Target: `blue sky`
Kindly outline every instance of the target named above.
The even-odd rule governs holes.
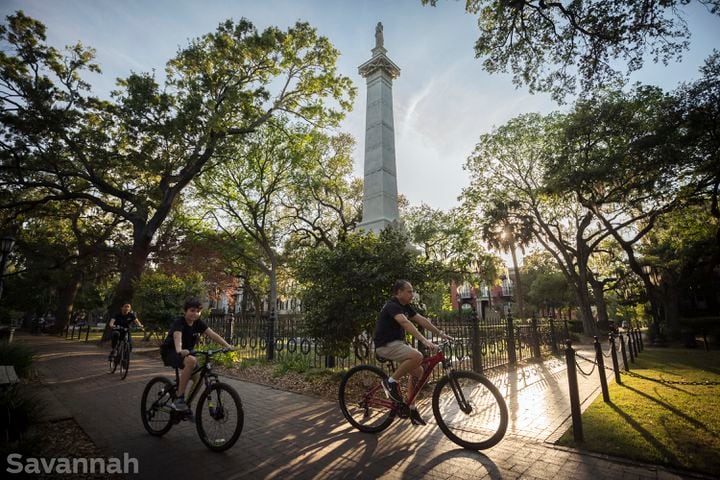
[[[164,65],[188,40],[214,30],[224,19],[246,17],[260,29],[273,25],[284,29],[299,20],[307,21],[340,50],[339,71],[352,79],[358,89],[355,106],[342,125],[342,129],[356,137],[355,172],[361,177],[364,137],[365,84],[356,67],[370,58],[376,22],[383,21],[385,44],[388,55],[401,69],[401,76],[393,83],[398,189],[413,204],[426,203],[436,208],[449,209],[457,204],[457,197],[467,180],[462,167],[480,135],[522,113],[538,111],[544,113],[560,109],[544,94],[530,95],[525,88],[515,89],[508,75],[490,75],[483,71],[481,61],[474,58],[473,46],[478,34],[476,17],[464,13],[464,1],[439,1],[437,7],[423,7],[418,0],[254,0],[250,1],[128,0],[2,0],[0,8],[3,17],[19,8],[47,25],[49,43],[58,47],[78,41],[95,48],[103,75],[90,78],[96,93],[104,95],[114,87],[114,78],[126,76],[130,71],[163,71]],[[681,81],[689,81],[696,77],[698,68],[713,48],[720,47],[720,19],[705,12],[694,2],[685,10],[691,33],[691,50],[685,54],[683,63],[667,66],[648,64],[633,79],[672,90]]]

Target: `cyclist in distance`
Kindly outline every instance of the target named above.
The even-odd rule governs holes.
[[[132,310],[131,304],[129,302],[125,302],[121,307],[121,311],[113,316],[107,325],[112,329],[112,350],[109,356],[110,361],[116,354],[117,343],[118,343],[120,336],[120,332],[114,327],[119,326],[129,329],[132,323],[141,328],[145,328]],[[132,337],[128,334],[128,339],[129,347],[132,348]]]
[[[406,280],[397,280],[392,291],[392,296],[384,306],[380,312],[376,326],[374,337],[375,350],[377,355],[399,363],[397,370],[388,378],[383,380],[383,387],[387,395],[395,402],[403,403],[403,399],[399,389],[398,381],[409,373],[411,377],[408,396],[411,397],[417,381],[422,377],[423,371],[421,364],[423,360],[423,354],[405,342],[406,333],[410,334],[431,350],[437,350],[437,346],[420,333],[411,320],[444,339],[452,340],[452,338],[433,325],[431,321],[418,313],[410,306],[414,293],[412,285]],[[426,424],[418,412],[414,402],[409,406],[411,422],[415,425],[422,425]]]
[[[176,400],[172,403],[172,408],[178,411],[184,411],[189,409],[184,399],[185,390],[193,371],[197,364],[197,358],[188,353],[193,350],[200,335],[202,334],[226,348],[233,348],[225,339],[210,328],[200,319],[202,304],[199,299],[191,297],[185,300],[183,307],[184,314],[172,322],[168,334],[161,347],[161,355],[165,365],[180,369],[179,383]]]

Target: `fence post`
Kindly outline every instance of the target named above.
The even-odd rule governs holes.
[[[533,357],[537,359],[541,358],[540,345],[540,337],[539,339],[537,320],[533,312],[531,319],[531,329],[532,341]]]
[[[480,336],[479,321],[477,313],[473,309],[472,320],[472,343],[473,365],[473,371],[479,373],[483,372],[482,358],[482,354],[480,342]]]
[[[563,320],[564,324],[565,336],[566,339],[570,339],[570,333],[569,331],[568,320],[566,319]]]
[[[508,362],[510,366],[515,366],[517,362],[516,352],[515,345],[515,334],[513,324],[513,320],[511,311],[508,311],[507,320],[506,318],[507,326],[507,340]]]
[[[615,340],[615,335],[611,332],[609,336],[610,345],[611,351],[611,356],[613,367],[616,383],[622,384],[618,363],[618,361]]]
[[[570,398],[574,440],[577,442],[584,442],[583,436],[578,385],[575,358],[575,352],[571,345],[571,340],[567,339],[566,344],[565,352],[568,375],[568,379]]]
[[[227,339],[232,339],[233,335],[233,329],[234,317],[232,313],[230,313],[227,318],[226,321],[225,330],[225,334],[224,338]]]
[[[552,353],[554,354],[558,354],[559,350],[557,344],[557,338],[555,330],[554,317],[550,315],[549,320],[550,328],[550,332],[552,348]]]
[[[637,336],[639,341],[640,351],[644,351],[644,343],[642,337],[642,333],[639,326],[636,326]]]
[[[599,341],[597,336],[594,336],[594,344],[596,355],[596,361],[599,372],[601,386],[603,397],[604,403],[610,403],[609,393],[605,371],[603,354],[601,345]]]
[[[637,337],[637,333],[635,329],[631,329],[631,331],[633,338],[633,346],[635,357],[637,358],[640,352]]]
[[[629,365],[627,359],[625,344],[623,335],[621,332],[619,335],[619,339],[621,347],[621,353],[623,361],[624,370],[628,371],[630,370]]]
[[[274,335],[275,313],[275,309],[276,308],[272,307],[269,314],[268,321],[266,339],[266,354],[267,360],[271,361],[274,360]]]
[[[632,335],[628,333],[627,335],[628,343],[628,350],[630,358],[630,363],[635,363],[635,359],[633,343]]]

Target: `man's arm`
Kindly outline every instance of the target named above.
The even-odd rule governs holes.
[[[424,328],[445,339],[452,339],[447,335],[441,330],[434,325],[433,325],[431,321],[425,317],[419,314],[414,315],[411,319],[416,322]]]
[[[218,343],[226,348],[233,348],[224,338],[215,332],[210,328],[209,327],[205,330],[204,334],[211,339],[217,343]]]
[[[394,318],[403,328],[420,342],[426,346],[431,349],[437,349],[437,347],[434,343],[430,341],[420,333],[412,322],[403,314],[397,314]],[[416,314],[413,318],[417,317]]]

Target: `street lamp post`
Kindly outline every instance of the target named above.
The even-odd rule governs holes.
[[[2,295],[4,281],[4,277],[7,260],[13,248],[15,243],[15,239],[9,235],[4,237],[0,238],[0,252],[1,256],[0,261],[0,299]]]

